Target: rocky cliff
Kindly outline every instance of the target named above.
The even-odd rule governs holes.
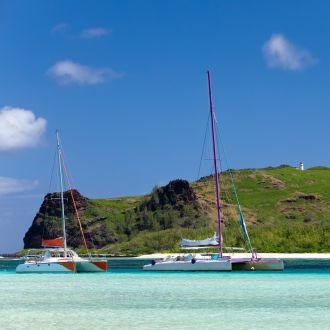
[[[45,196],[43,202],[30,227],[26,233],[23,240],[25,249],[32,248],[40,248],[42,239],[49,239],[63,236],[62,235],[61,218],[60,193],[56,192],[54,193],[50,193]],[[66,222],[68,237],[68,244],[73,247],[78,247],[81,243],[81,238],[78,237],[79,233],[79,229],[77,226],[77,220],[74,214],[74,207],[71,195],[67,190],[64,194]],[[77,190],[73,190],[73,193],[77,208],[79,213],[83,214],[89,206],[89,199],[81,195]],[[83,222],[83,225],[86,229],[86,222]]]

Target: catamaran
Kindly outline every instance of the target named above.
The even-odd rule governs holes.
[[[231,175],[232,181],[240,218],[240,223],[251,255],[250,257],[242,258],[228,256],[224,256],[223,251],[222,223],[221,216],[220,193],[216,139],[215,118],[213,107],[212,95],[211,78],[210,72],[207,70],[208,87],[209,105],[212,134],[212,142],[215,184],[215,191],[217,215],[218,235],[214,234],[214,236],[203,240],[194,240],[182,239],[181,244],[182,249],[193,250],[218,247],[219,251],[217,254],[192,254],[181,256],[171,256],[159,261],[154,260],[152,263],[144,266],[142,270],[151,271],[205,271],[238,270],[284,270],[284,265],[282,259],[272,258],[259,258],[251,243],[244,220],[244,216],[240,205],[237,192]],[[230,248],[233,250],[236,248]]]
[[[201,254],[189,255],[182,257],[171,258],[156,262],[155,261],[151,264],[143,266],[143,270],[149,271],[166,270],[177,271],[175,270],[186,271],[232,271],[232,266],[230,258],[223,255],[222,228],[220,205],[220,195],[217,158],[216,149],[215,124],[212,97],[210,73],[207,71],[208,79],[208,86],[209,106],[211,121],[212,135],[213,157],[215,184],[215,191],[217,214],[218,234],[217,241],[215,237],[200,241],[184,240],[182,243],[191,247],[195,248],[212,246],[213,247],[217,246],[219,250],[218,254],[214,255],[205,255]]]
[[[64,199],[63,164],[70,193],[82,236],[84,244],[88,254],[89,253],[85,237],[83,232],[81,223],[73,193],[71,187],[66,170],[64,162],[60,143],[59,132],[56,130],[57,146],[57,151],[58,169],[60,185],[61,216],[62,230],[63,236],[52,239],[42,240],[42,245],[43,249],[41,254],[30,256],[26,256],[24,263],[17,266],[16,271],[18,273],[54,273],[61,272],[65,273],[86,272],[103,272],[108,270],[107,260],[100,260],[89,258],[83,258],[78,256],[78,254],[67,246],[66,227],[65,210]]]

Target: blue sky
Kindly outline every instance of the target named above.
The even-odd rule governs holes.
[[[0,252],[14,251],[22,247],[22,238],[48,190],[54,149],[55,129],[60,128],[65,153],[77,188],[88,197],[107,197],[147,193],[156,184],[164,184],[175,178],[196,179],[208,110],[206,70],[211,69],[215,109],[232,167],[236,168],[273,166],[284,163],[295,165],[302,159],[308,167],[316,165],[330,165],[329,142],[329,102],[328,88],[330,81],[329,15],[330,5],[325,1],[131,1],[0,1],[0,39],[1,43],[0,74]],[[201,174],[210,172],[207,164]]]

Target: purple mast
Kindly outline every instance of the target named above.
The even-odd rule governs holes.
[[[214,120],[214,116],[212,100],[211,81],[210,71],[207,71],[208,80],[209,98],[210,113],[211,117],[212,135],[213,149],[214,171],[215,178],[216,192],[216,199],[217,211],[218,225],[219,247],[219,254],[221,259],[223,255],[222,238],[222,226],[221,221],[220,200],[219,178],[218,175],[217,159],[216,148],[215,129]]]

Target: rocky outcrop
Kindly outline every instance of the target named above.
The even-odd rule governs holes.
[[[56,192],[57,193],[50,193],[45,196],[42,204],[23,240],[25,249],[32,248],[40,248],[42,239],[49,239],[62,236],[61,217],[60,193]],[[71,195],[69,191],[64,192],[65,214],[67,219],[66,224],[68,245],[74,247],[81,245],[81,239],[78,226],[77,221],[74,215],[74,207]],[[83,212],[88,208],[89,199],[81,195],[77,190],[73,190],[73,194],[79,214]],[[83,227],[86,227],[86,223],[83,222]]]
[[[141,205],[141,209],[145,207],[150,211],[154,211],[158,209],[163,209],[166,205],[170,206],[174,209],[179,210],[184,206],[188,204],[193,204],[197,207],[198,206],[197,197],[193,189],[187,180],[178,179],[169,182],[166,186],[160,187],[155,187],[152,192],[150,199]]]

